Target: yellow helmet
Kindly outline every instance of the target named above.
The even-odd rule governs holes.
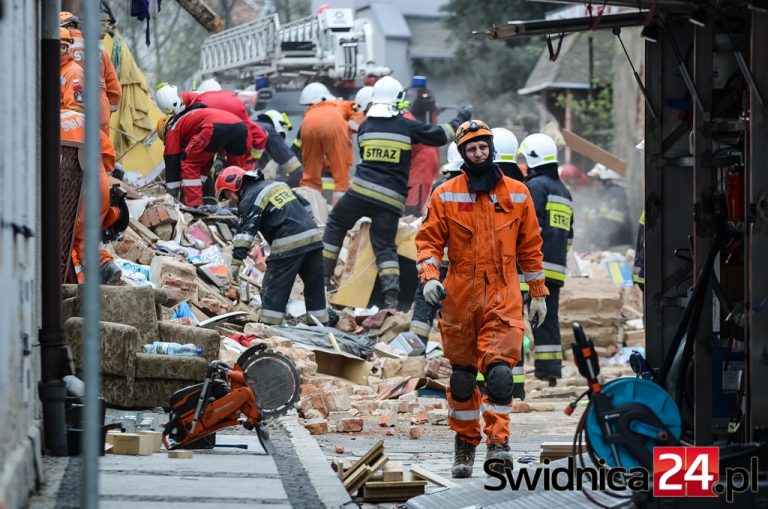
[[[167,115],[160,118],[157,123],[156,130],[157,134],[161,141],[165,142],[165,137],[169,124],[173,117],[173,115]]]
[[[458,128],[454,137],[454,141],[458,147],[459,147],[471,140],[478,137],[485,136],[493,137],[493,132],[485,122],[481,120],[470,120],[461,124]]]

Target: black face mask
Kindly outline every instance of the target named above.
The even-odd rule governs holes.
[[[466,144],[461,146],[460,153],[464,161],[462,168],[466,173],[469,179],[469,192],[490,192],[501,177],[501,173],[493,162],[494,146],[491,138],[483,136],[476,138],[471,141],[486,141],[489,146],[489,155],[487,159],[480,163],[474,163],[469,160],[465,153]]]

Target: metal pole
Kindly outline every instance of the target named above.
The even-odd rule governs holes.
[[[40,162],[40,211],[41,269],[41,306],[42,316],[39,340],[41,351],[41,375],[40,398],[43,403],[43,416],[45,436],[45,447],[51,455],[63,456],[67,454],[67,444],[64,414],[64,393],[62,378],[71,373],[61,320],[61,296],[60,173],[60,147],[59,106],[60,102],[59,77],[60,62],[59,35],[60,0],[45,0],[40,4],[41,20],[40,63],[40,142],[39,146]]]
[[[84,269],[85,277],[84,300],[84,334],[83,349],[85,388],[84,426],[83,441],[83,486],[81,507],[88,509],[97,509],[99,504],[98,472],[101,443],[101,410],[99,395],[101,386],[100,367],[101,356],[99,331],[100,299],[99,251],[100,233],[100,158],[99,56],[99,44],[98,3],[94,1],[83,2],[83,19],[85,55],[85,115],[86,119],[85,160],[83,187],[85,211],[85,252]]]

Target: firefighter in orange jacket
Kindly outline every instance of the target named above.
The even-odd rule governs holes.
[[[305,113],[300,132],[302,161],[304,165],[304,175],[300,185],[323,191],[322,173],[324,166],[328,166],[334,182],[333,204],[349,189],[350,167],[354,161],[354,157],[348,121],[353,113],[352,101],[337,101],[322,83],[310,83],[302,91],[299,103],[308,107]]]
[[[101,130],[109,135],[110,114],[117,110],[121,100],[122,90],[117,73],[111,60],[104,48],[100,45],[100,78]],[[60,15],[60,27],[68,30],[73,41],[69,51],[75,61],[80,65],[84,65],[84,39],[79,27],[80,19],[69,12],[63,11]],[[107,32],[107,26],[103,24],[101,35],[102,40]]]
[[[84,111],[84,73],[83,69],[73,58],[69,50],[74,41],[71,36],[69,30],[61,28],[60,31],[60,108],[80,112]]]
[[[99,196],[100,204],[100,220],[102,229],[121,231],[127,227],[128,221],[128,210],[124,202],[113,205],[110,198],[110,183],[108,175],[115,167],[116,155],[110,139],[105,133],[101,132],[101,151],[100,192]],[[85,116],[79,112],[61,108],[60,117],[60,128],[61,144],[83,150],[85,139]],[[85,253],[84,216],[83,197],[78,212],[73,235],[71,256],[78,283],[84,282],[82,267]],[[109,253],[105,249],[100,249],[100,260],[101,284],[114,284],[118,282],[122,274]],[[80,158],[82,166],[82,154],[78,154]]]
[[[471,476],[476,446],[481,442],[480,417],[482,413],[488,450],[486,459],[500,460],[499,464],[512,467],[512,460],[508,442],[513,383],[512,368],[521,358],[524,325],[522,297],[515,262],[521,267],[532,296],[530,312],[542,323],[547,310],[543,299],[547,294],[543,270],[542,243],[533,202],[525,185],[503,175],[493,161],[493,133],[480,119],[462,123],[456,132],[455,141],[463,160],[462,175],[449,180],[436,188],[431,197],[427,214],[416,236],[420,280],[425,283],[423,293],[428,302],[438,305],[444,298],[440,326],[444,351],[453,368],[447,393],[449,405],[449,424],[456,433],[452,476],[460,478]],[[446,246],[450,266],[443,284],[439,282],[441,261]],[[478,371],[484,374],[487,394],[482,395],[475,384]]]

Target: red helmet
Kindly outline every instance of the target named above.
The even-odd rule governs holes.
[[[221,171],[215,182],[215,196],[218,202],[221,198],[221,193],[226,190],[237,192],[241,189],[246,172],[245,170],[237,166],[229,166]]]
[[[577,166],[567,163],[560,166],[559,171],[560,180],[576,185],[581,185],[589,183],[589,179]]]

